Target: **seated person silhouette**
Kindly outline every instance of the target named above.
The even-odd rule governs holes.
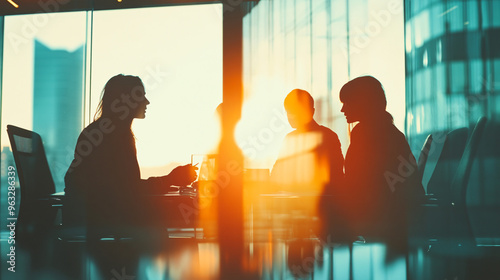
[[[418,175],[416,162],[404,135],[394,125],[392,115],[386,111],[386,99],[384,90],[378,80],[370,76],[362,76],[354,79],[344,85],[340,91],[340,99],[343,104],[342,110],[348,123],[360,122],[353,128],[350,136],[351,140],[345,159],[345,181],[349,199],[344,199],[349,215],[348,219],[354,232],[358,235],[396,240],[402,247],[406,242],[406,208],[425,194]]]
[[[307,214],[316,215],[327,202],[318,198],[333,193],[342,186],[343,176],[343,166],[344,160],[341,150],[341,145],[336,133],[324,126],[319,125],[313,118],[315,110],[313,97],[306,91],[294,88],[285,98],[284,105],[289,123],[295,130],[286,135],[279,156],[272,169],[271,180],[279,190],[301,195],[312,199],[298,203],[293,207],[300,206]]]
[[[73,160],[65,176],[66,191],[66,198],[63,219],[65,225],[74,226],[87,226],[91,228],[118,230],[122,228],[137,228],[148,223],[153,211],[147,207],[147,202],[141,199],[146,194],[164,193],[178,189],[171,186],[187,186],[195,180],[197,167],[187,165],[176,167],[170,174],[160,177],[152,177],[146,180],[142,180],[136,155],[135,138],[130,126],[135,118],[141,119],[145,118],[146,108],[149,102],[145,95],[144,85],[139,77],[120,75],[113,76],[106,84],[97,111],[94,121],[83,130],[77,141]]]

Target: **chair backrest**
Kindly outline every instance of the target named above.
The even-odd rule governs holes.
[[[452,190],[452,201],[454,205],[461,207],[465,207],[466,199],[467,186],[469,181],[470,173],[472,164],[477,152],[486,125],[487,119],[486,117],[481,117],[478,121],[465,147],[462,157],[458,166],[451,186]]]
[[[486,124],[487,120],[485,117],[480,118],[475,126],[467,143],[461,159],[456,171],[451,187],[451,204],[453,207],[451,218],[450,238],[457,241],[463,248],[475,246],[476,242],[475,243],[474,235],[466,205],[467,197],[466,197],[472,164],[476,156]]]
[[[480,243],[499,244],[500,236],[500,143],[500,122],[495,122],[490,120],[486,123],[476,155],[473,160],[471,168],[470,176],[466,191],[466,204],[472,230],[476,239]]]
[[[428,151],[427,162],[423,171],[422,182],[428,194],[432,194],[437,198],[445,202],[451,202],[451,185],[461,158],[464,151],[468,136],[468,128],[459,128],[447,133],[437,133],[432,135],[433,139],[432,144]]]
[[[433,140],[432,134],[429,134],[425,141],[420,153],[417,164],[418,169],[420,177],[421,181],[423,176],[423,175],[427,161],[429,152],[432,144],[432,140]]]
[[[7,130],[13,153],[14,160],[16,164],[18,174],[21,188],[21,196],[23,200],[46,198],[51,194],[55,193],[55,186],[53,178],[49,168],[41,137],[37,133],[11,125],[7,125]]]

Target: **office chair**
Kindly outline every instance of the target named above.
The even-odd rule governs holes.
[[[40,135],[32,131],[26,130],[12,125],[8,125],[7,130],[10,141],[19,179],[21,195],[21,201],[18,220],[17,229],[19,237],[35,237],[41,234],[47,234],[53,228],[57,212],[62,205],[63,193],[55,193],[55,186],[52,175],[50,171],[42,141]]]
[[[450,185],[448,179],[450,174],[438,174],[438,176],[446,176],[439,181],[442,185],[449,186],[449,192],[446,188],[441,195],[442,201],[438,205],[437,214],[441,213],[441,220],[434,224],[440,224],[439,236],[434,250],[441,254],[462,255],[468,255],[473,251],[475,244],[466,205],[467,197],[467,189],[471,172],[471,168],[474,161],[481,142],[487,119],[483,117],[478,120],[465,146],[460,160],[458,164],[454,163],[456,170]],[[461,146],[465,130],[461,129],[455,134],[457,141],[449,148],[461,148]]]
[[[439,132],[429,135],[423,147],[419,158],[418,169],[421,176],[422,184],[426,192],[426,200],[423,208],[419,210],[420,216],[418,219],[420,225],[415,231],[419,239],[423,237],[424,243],[431,239],[435,239],[439,240],[448,235],[450,218],[451,190],[451,185],[461,158],[464,151],[468,136],[468,128],[460,128],[448,132]]]
[[[422,180],[430,151],[433,140],[433,138],[432,134],[429,134],[425,141],[420,153],[417,163],[417,167],[419,172],[420,178]],[[426,192],[427,194],[427,189]]]
[[[474,243],[478,246],[484,247],[489,246],[500,246],[500,143],[500,123],[492,121],[488,121],[485,126],[478,149],[475,157],[471,163],[471,171],[469,181],[464,191],[460,194],[464,197],[460,198],[461,202],[465,204],[474,238]]]
[[[483,131],[480,143],[477,148],[476,155],[471,163],[471,170],[468,182],[461,194],[460,202],[465,203],[465,207],[461,208],[463,212],[466,212],[467,223],[462,223],[470,228],[467,243],[472,248],[466,248],[466,253],[468,279],[487,279],[498,273],[498,265],[500,261],[500,167],[500,123],[488,120]]]
[[[431,176],[430,177],[426,189],[428,194],[432,194],[438,201],[446,203],[451,202],[451,185],[457,169],[465,149],[468,137],[469,128],[463,128],[455,129],[448,133],[445,138],[443,147]]]

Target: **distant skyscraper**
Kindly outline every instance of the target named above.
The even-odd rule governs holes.
[[[65,172],[69,165],[77,138],[82,128],[82,119],[84,67],[84,45],[71,52],[64,50],[54,50],[40,42],[35,40],[34,57],[33,124],[33,130],[42,136],[49,163],[58,191],[62,191],[64,187],[63,178]]]
[[[429,133],[440,131],[448,131],[461,127],[469,127],[474,124],[480,116],[486,116],[491,119],[500,121],[500,1],[475,0],[469,1],[405,1],[406,49],[406,103],[407,109],[406,132],[415,153]]]
[[[3,148],[2,146],[1,157],[1,167],[2,165],[1,176],[2,178],[6,178],[7,177],[8,169],[9,166],[15,166],[14,160],[12,152],[8,146],[4,146]],[[1,183],[8,183],[5,181]]]

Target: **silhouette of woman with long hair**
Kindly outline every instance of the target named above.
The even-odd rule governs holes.
[[[63,218],[65,224],[85,226],[84,219],[89,228],[96,227],[100,229],[108,228],[113,231],[125,228],[135,228],[147,223],[149,216],[153,215],[152,211],[148,212],[147,202],[141,199],[146,194],[165,193],[172,190],[178,190],[171,185],[186,186],[193,182],[196,178],[196,168],[189,164],[175,168],[170,174],[160,177],[152,177],[142,181],[136,154],[135,139],[131,129],[132,120],[145,118],[148,101],[143,83],[139,77],[120,75],[113,76],[107,83],[104,88],[94,121],[83,130],[78,139],[75,150],[74,159],[65,176],[66,192],[65,212]]]
[[[416,169],[416,162],[404,135],[394,125],[392,115],[386,111],[387,103],[384,90],[380,82],[372,76],[363,76],[354,79],[345,84],[340,91],[340,99],[343,104],[342,110],[348,123],[360,122],[351,130],[351,142],[345,157],[345,175],[346,189],[348,193],[347,205],[351,227],[357,235],[384,239],[397,246],[401,249],[406,247],[406,212],[411,205],[425,194]]]

